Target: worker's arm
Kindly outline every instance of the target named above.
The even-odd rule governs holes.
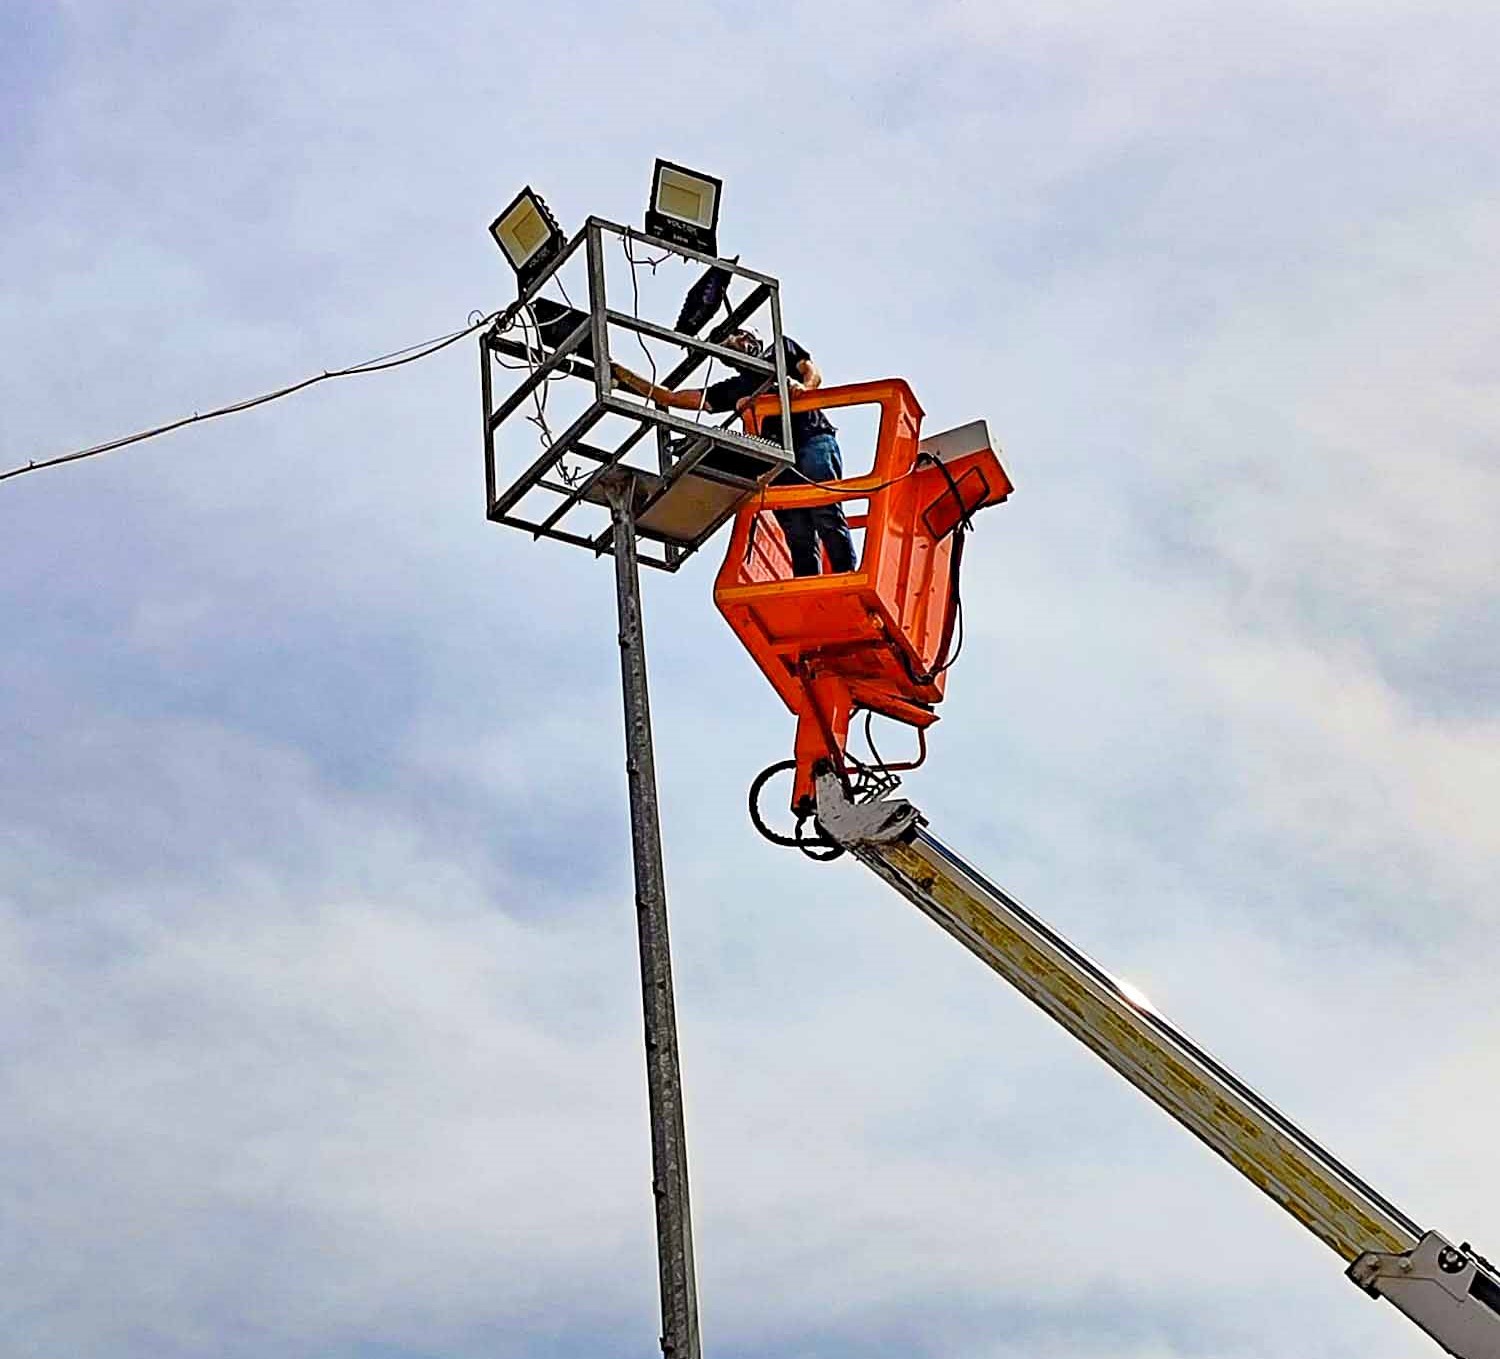
[[[611,363],[611,372],[616,381],[637,394],[660,405],[678,408],[698,410],[703,408],[706,398],[706,389],[680,390],[669,389],[653,383],[619,363]]]
[[[809,359],[799,366],[799,373],[810,368],[814,376],[814,381],[801,380],[789,374],[788,379],[788,397],[794,397],[804,391],[816,386],[822,379]],[[738,399],[736,403],[736,411],[743,415],[746,409],[754,404],[758,396],[750,395]],[[776,394],[772,390],[771,395]]]
[[[794,397],[800,393],[818,388],[822,381],[822,374],[810,357],[802,360],[788,376],[788,397]],[[736,404],[736,410],[742,414],[758,398],[752,397],[743,397]]]

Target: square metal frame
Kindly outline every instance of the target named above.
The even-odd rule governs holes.
[[[597,217],[590,217],[547,270],[521,290],[516,307],[527,305],[580,249],[585,252],[589,291],[589,313],[540,363],[526,346],[505,338],[496,327],[480,335],[487,516],[493,522],[601,553],[611,550],[613,527],[592,534],[578,532],[566,522],[580,504],[606,505],[604,486],[616,467],[635,478],[636,559],[642,564],[674,572],[731,516],[738,503],[794,462],[778,281],[773,277]],[[726,425],[702,423],[615,395],[608,344],[610,325],[681,347],[685,356],[658,384],[675,389],[711,357],[760,375],[767,391],[774,385],[781,409],[781,443],[751,436]],[[716,267],[753,284],[751,292],[704,339],[609,307],[606,295],[604,247],[608,235]],[[496,460],[496,432],[547,380],[561,373],[592,382],[594,393],[590,405],[515,478],[502,487]],[[666,537],[638,523],[688,476],[715,483],[730,497],[712,519],[689,538]],[[754,359],[719,343],[728,333],[769,303],[772,334],[771,359]],[[535,366],[503,400],[495,404],[492,352],[524,357]],[[612,450],[593,446],[586,438],[602,418],[613,414],[636,426]],[[658,434],[658,471],[648,472],[621,463],[648,433]],[[704,462],[715,449],[727,450],[759,468],[755,476],[736,476]],[[570,452],[597,465],[576,484],[567,484],[556,468]],[[553,497],[540,519],[523,518],[515,509],[534,489]],[[687,435],[693,440],[677,457],[666,452],[666,438]],[[577,355],[586,340],[592,348],[591,359]]]

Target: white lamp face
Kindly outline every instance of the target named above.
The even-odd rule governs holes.
[[[550,232],[548,225],[530,198],[523,198],[518,204],[500,219],[495,228],[495,236],[515,269],[519,270],[548,239]]]
[[[658,186],[656,208],[663,214],[707,230],[712,228],[717,190],[713,183],[663,165]]]

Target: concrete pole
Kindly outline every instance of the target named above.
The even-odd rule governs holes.
[[[684,1123],[667,920],[667,907],[654,762],[633,513],[634,479],[623,471],[603,483],[612,514],[628,781],[642,985],[662,1317],[661,1346],[665,1359],[701,1359]]]

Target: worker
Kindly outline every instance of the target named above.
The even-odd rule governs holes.
[[[808,509],[778,509],[774,512],[785,536],[796,576],[820,574],[821,547],[827,551],[832,572],[854,571],[856,562],[852,536],[840,503]],[[767,380],[763,374],[746,371],[695,390],[675,390],[655,385],[617,362],[611,366],[614,378],[634,393],[663,406],[720,413],[734,410],[743,415]],[[784,471],[776,482],[830,483],[842,478],[842,461],[834,427],[821,410],[799,410],[791,415],[796,472]],[[790,396],[816,389],[823,377],[808,351],[790,337],[782,336]],[[767,349],[753,330],[740,328],[723,340],[724,346],[753,358],[763,358]],[[759,431],[766,439],[781,442],[780,415],[764,418]]]

